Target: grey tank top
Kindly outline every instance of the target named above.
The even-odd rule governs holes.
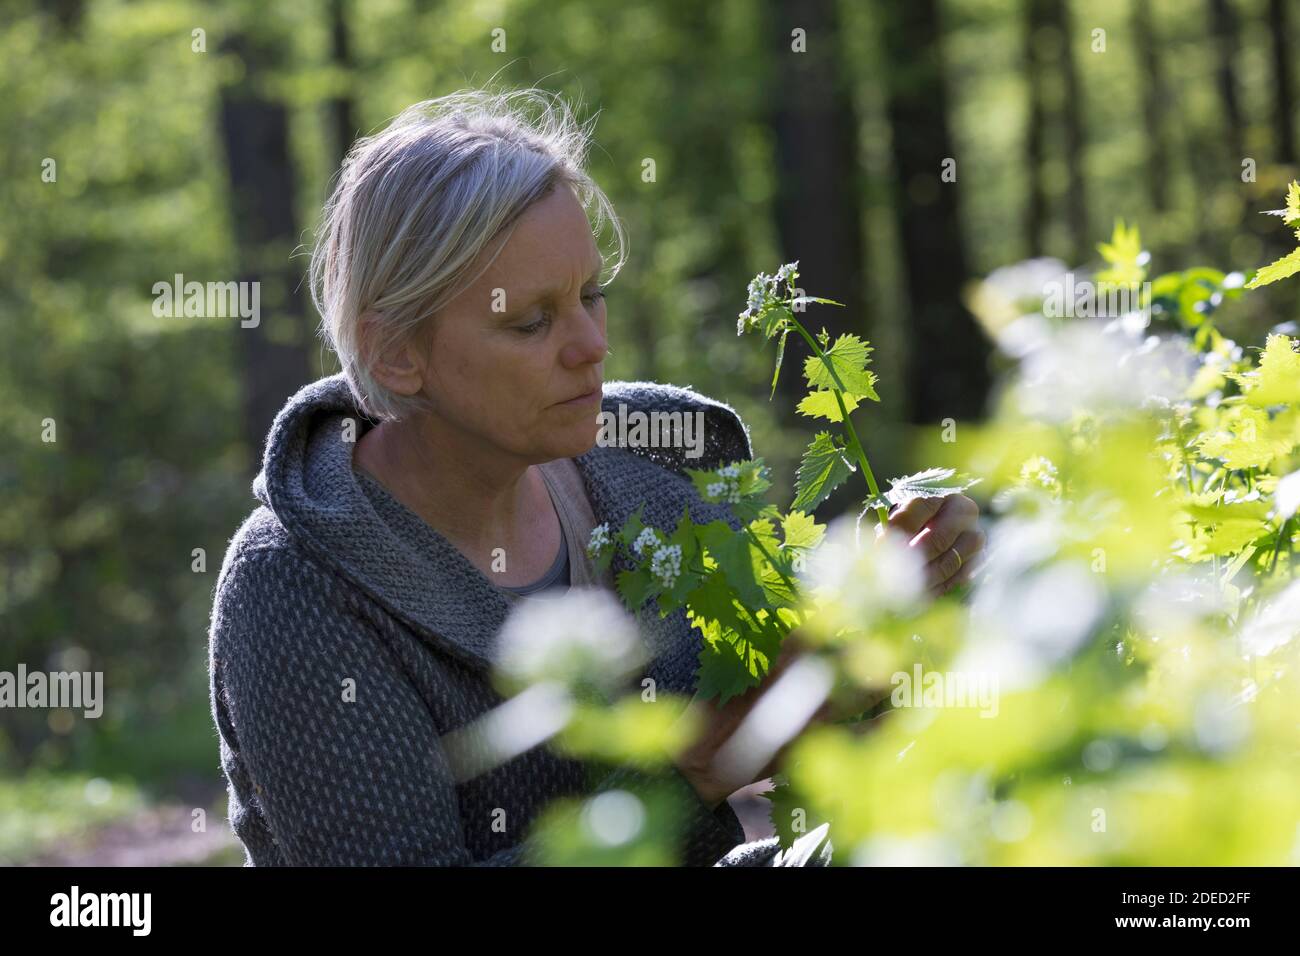
[[[612,587],[609,574],[599,575],[585,550],[596,522],[580,472],[573,460],[565,458],[545,463],[538,466],[558,515],[562,534],[562,544],[552,565],[540,579],[527,585],[498,588],[512,602],[520,598],[563,594],[568,587]]]

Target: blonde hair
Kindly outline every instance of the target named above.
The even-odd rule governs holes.
[[[559,184],[568,185],[593,219],[596,237],[607,223],[614,229],[618,255],[606,282],[619,272],[624,261],[627,238],[609,200],[584,169],[594,119],[580,125],[562,97],[534,88],[496,92],[483,89],[463,90],[408,107],[381,132],[356,140],[340,168],[319,229],[310,264],[311,296],[322,318],[321,334],[335,352],[361,409],[373,419],[398,419],[424,404],[420,397],[394,394],[377,382],[369,370],[375,358],[421,331],[425,319],[438,311],[479,277],[467,275],[471,263],[501,234],[498,255],[520,215]],[[363,337],[362,322],[372,324]]]

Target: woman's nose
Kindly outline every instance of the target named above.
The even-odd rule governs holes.
[[[585,311],[578,317],[573,337],[561,350],[561,362],[567,367],[578,367],[588,364],[596,364],[603,360],[608,351],[604,325],[600,318],[590,315]]]

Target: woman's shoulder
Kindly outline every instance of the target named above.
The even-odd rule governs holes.
[[[646,381],[611,381],[604,384],[602,406],[610,432],[620,445],[624,445],[663,466],[679,473],[688,468],[707,470],[729,462],[753,458],[753,452],[748,428],[739,414],[729,405],[689,387]],[[636,416],[651,416],[656,413],[681,416],[678,434],[682,438],[667,447],[653,443],[658,423],[652,420],[644,421],[641,442],[636,441]]]
[[[266,618],[282,616],[303,603],[318,605],[335,591],[331,574],[310,558],[267,506],[256,507],[242,523],[229,543],[216,584],[212,618],[213,634],[251,616]]]

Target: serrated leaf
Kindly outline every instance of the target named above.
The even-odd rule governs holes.
[[[702,637],[699,667],[696,674],[696,688],[699,695],[704,699],[717,698],[720,704],[758,685],[769,670],[779,648],[779,642],[770,634],[749,630],[741,632],[725,628],[716,621],[709,622],[698,618],[692,618],[692,625],[700,630]]]
[[[592,560],[593,566],[599,574],[603,575],[608,569],[612,563],[616,548],[615,544],[611,543],[605,546]]]
[[[1268,336],[1257,370],[1232,376],[1242,387],[1247,403],[1258,408],[1264,408],[1273,405],[1290,405],[1300,403],[1300,354],[1294,349],[1294,340],[1287,336],[1279,334],[1272,334]]]
[[[873,507],[881,503],[891,506],[900,506],[916,498],[944,497],[963,492],[977,483],[982,479],[962,475],[956,476],[953,468],[932,468],[921,472],[891,480],[889,489],[878,498],[867,501],[867,507]]]
[[[1257,541],[1268,533],[1269,527],[1266,516],[1269,507],[1267,502],[1261,499],[1256,500],[1214,505],[1188,504],[1178,522],[1182,527],[1181,534],[1190,546],[1185,559],[1194,562],[1205,561],[1215,556],[1222,557],[1239,554],[1243,548]]]
[[[642,566],[633,570],[625,570],[619,573],[616,580],[616,588],[626,607],[633,612],[639,611],[655,588],[655,584],[647,567]]]
[[[668,546],[677,546],[681,548],[681,571],[671,588],[661,593],[659,599],[660,609],[666,614],[685,602],[687,594],[695,588],[701,578],[700,573],[692,569],[698,565],[697,558],[700,549],[699,528],[691,518],[688,507],[684,507],[676,528],[666,542]],[[662,582],[656,582],[656,586],[660,586]]]
[[[836,399],[836,392],[827,390],[809,392],[799,403],[796,410],[800,414],[812,417],[820,417],[828,419],[834,422],[840,422],[844,419],[840,412],[840,406]],[[850,413],[856,409],[861,397],[851,394],[843,394],[845,410]]]
[[[778,611],[792,609],[798,607],[801,600],[801,594],[798,589],[797,580],[792,571],[792,553],[788,551],[778,551],[774,556],[776,564],[766,564],[762,577],[762,583],[767,601]],[[784,617],[774,618],[771,611],[763,610],[758,615],[765,625],[786,631],[790,626]]]
[[[739,630],[749,626],[739,615],[740,609],[736,602],[736,592],[730,585],[724,572],[719,568],[709,575],[687,596],[686,601],[690,614],[704,622],[717,621],[726,629]]]
[[[1300,272],[1300,249],[1296,249],[1287,255],[1259,269],[1251,280],[1246,284],[1245,289],[1255,289],[1276,282]]]
[[[772,486],[764,458],[760,458],[746,459],[720,464],[718,468],[707,470],[684,468],[685,473],[691,480],[700,498],[707,501],[711,500],[708,491],[709,486],[720,481],[719,469],[734,466],[739,470],[736,479],[736,490],[743,499],[755,498],[768,490]]]
[[[742,694],[751,687],[757,686],[758,680],[750,675],[743,659],[743,654],[733,642],[725,640],[722,629],[718,623],[695,619],[691,623],[700,630],[703,637],[696,676],[696,692],[704,699],[716,698],[721,705],[731,698]]]
[[[1266,411],[1243,405],[1236,408],[1233,416],[1213,432],[1201,436],[1196,443],[1203,457],[1219,459],[1227,467],[1235,470],[1266,467],[1275,457],[1288,453],[1295,443],[1294,439],[1284,433],[1280,434]]]
[[[776,533],[774,522],[768,518],[757,518],[748,523],[748,530],[770,551],[774,551],[781,545]]]
[[[789,333],[789,328],[782,333],[778,343],[777,352],[776,356],[769,400],[774,396],[783,359],[786,341]]]
[[[789,307],[781,305],[766,309],[760,317],[760,323],[765,339],[769,339],[782,330],[787,328],[793,317]]]
[[[815,548],[821,543],[826,531],[826,526],[818,524],[813,516],[801,511],[793,510],[781,519],[784,541],[782,547],[809,550]]]
[[[1146,274],[1139,230],[1136,224],[1129,230],[1122,220],[1116,220],[1110,243],[1100,243],[1097,248],[1108,267],[1098,272],[1095,277],[1097,283],[1129,286],[1141,283]]]
[[[735,534],[719,544],[713,554],[728,582],[737,594],[739,600],[748,608],[758,608],[766,603],[761,584],[762,572],[766,562],[759,550],[745,534]]]
[[[624,546],[630,548],[645,526],[641,517],[644,506],[644,502],[636,508],[628,517],[619,532],[618,536]]]
[[[1202,504],[1194,501],[1183,507],[1187,514],[1196,521],[1204,525],[1211,526],[1226,522],[1243,521],[1264,524],[1271,507],[1268,501],[1262,498],[1236,502],[1219,502],[1211,504]]]
[[[1286,224],[1291,225],[1300,219],[1300,183],[1293,181],[1289,185],[1285,208],[1274,210],[1263,210],[1264,214],[1280,216]]]
[[[789,850],[796,840],[815,829],[824,821],[814,821],[809,818],[805,800],[798,796],[792,786],[787,782],[780,782],[772,789],[759,795],[771,803],[771,813],[770,818],[775,834],[782,849]]]
[[[822,432],[817,434],[804,453],[797,474],[795,499],[791,506],[792,510],[810,511],[827,498],[857,467],[847,460],[842,449],[836,446],[828,432]]]
[[[872,347],[856,335],[847,333],[840,336],[830,348],[824,351],[825,360],[815,355],[805,359],[804,374],[811,390],[824,390],[838,388],[847,393],[880,401],[875,391],[876,376],[866,368]],[[827,365],[828,361],[834,372],[834,377]]]
[[[790,300],[791,305],[805,304],[810,303],[831,305],[841,307],[845,307],[844,303],[820,297],[808,296],[797,296]]]

